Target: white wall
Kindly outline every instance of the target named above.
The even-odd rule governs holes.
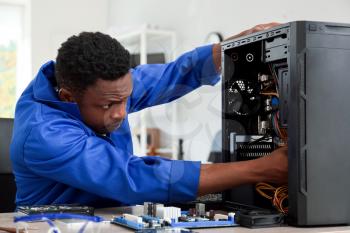
[[[204,43],[206,35],[212,31],[220,31],[226,37],[232,35],[257,24],[270,21],[286,22],[296,20],[334,21],[350,23],[350,0],[344,0],[271,0],[259,1],[215,0],[110,0],[108,25],[125,29],[146,23],[157,25],[161,28],[176,30],[178,37],[177,53],[181,53]],[[178,127],[179,132],[183,132],[185,139],[185,159],[206,160],[215,134],[221,127],[221,118],[220,113],[221,99],[220,86],[212,87],[204,87],[180,100],[179,103],[180,113]]]
[[[31,22],[32,48],[32,72],[34,77],[41,65],[47,61],[55,59],[57,50],[62,42],[63,42],[69,37],[82,31],[105,31],[107,26],[108,4],[108,0],[31,0],[31,14],[32,18]]]

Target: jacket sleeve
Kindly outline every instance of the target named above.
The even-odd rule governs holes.
[[[198,187],[200,167],[199,162],[169,160],[158,157],[136,157],[115,147],[104,139],[94,136],[88,136],[78,123],[63,119],[43,123],[33,128],[27,138],[24,148],[24,162],[35,174],[100,196],[118,201],[124,204],[134,204],[146,201],[161,202],[172,202],[193,200],[196,196]]]
[[[129,99],[128,113],[129,113],[141,110],[145,108],[169,102],[182,96],[203,85],[215,85],[220,79],[213,62],[212,51],[212,45],[195,48],[194,50],[186,53],[181,56],[173,62],[165,64],[151,64],[141,65],[132,70],[133,86],[133,92]]]

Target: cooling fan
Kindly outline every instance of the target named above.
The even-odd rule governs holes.
[[[235,80],[226,90],[228,99],[227,111],[229,114],[233,114],[237,115],[246,116],[252,115],[258,112],[261,106],[261,97],[259,94],[259,84],[252,81],[244,79],[239,80]]]

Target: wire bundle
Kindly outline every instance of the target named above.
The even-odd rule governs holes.
[[[279,111],[274,112],[271,116],[272,124],[272,126],[277,136],[283,140],[286,140],[288,136],[285,128],[281,128],[279,124]]]
[[[288,199],[288,186],[286,185],[281,186],[277,188],[269,184],[261,182],[261,183],[256,184],[256,190],[259,194],[268,199],[272,201],[273,204],[278,210],[279,211],[284,214],[288,214],[288,207],[286,203]]]
[[[260,183],[256,184],[256,190],[259,194],[268,199],[272,201],[273,206],[275,206],[278,211],[284,214],[288,214],[288,203],[287,205],[288,197],[288,186],[284,185],[279,187],[275,187],[267,183]],[[280,113],[277,109],[273,109],[270,116],[271,118],[271,125],[276,137],[274,137],[274,141],[277,145],[277,147],[282,146],[286,146],[288,137],[287,128],[280,127]],[[278,76],[275,69],[279,67],[269,63],[269,69],[272,75],[273,81],[266,83],[262,84],[262,89],[260,93],[262,95],[268,96],[271,98],[275,97],[279,99],[280,96],[278,84],[279,84],[278,80]],[[261,139],[269,136],[265,135]],[[278,66],[281,67],[281,65]]]

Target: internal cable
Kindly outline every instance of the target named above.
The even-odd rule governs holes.
[[[288,214],[288,207],[286,203],[288,199],[288,186],[286,185],[281,186],[277,188],[267,183],[261,182],[257,184],[256,185],[256,190],[259,194],[267,199],[271,200],[274,207],[280,212],[284,214]]]

